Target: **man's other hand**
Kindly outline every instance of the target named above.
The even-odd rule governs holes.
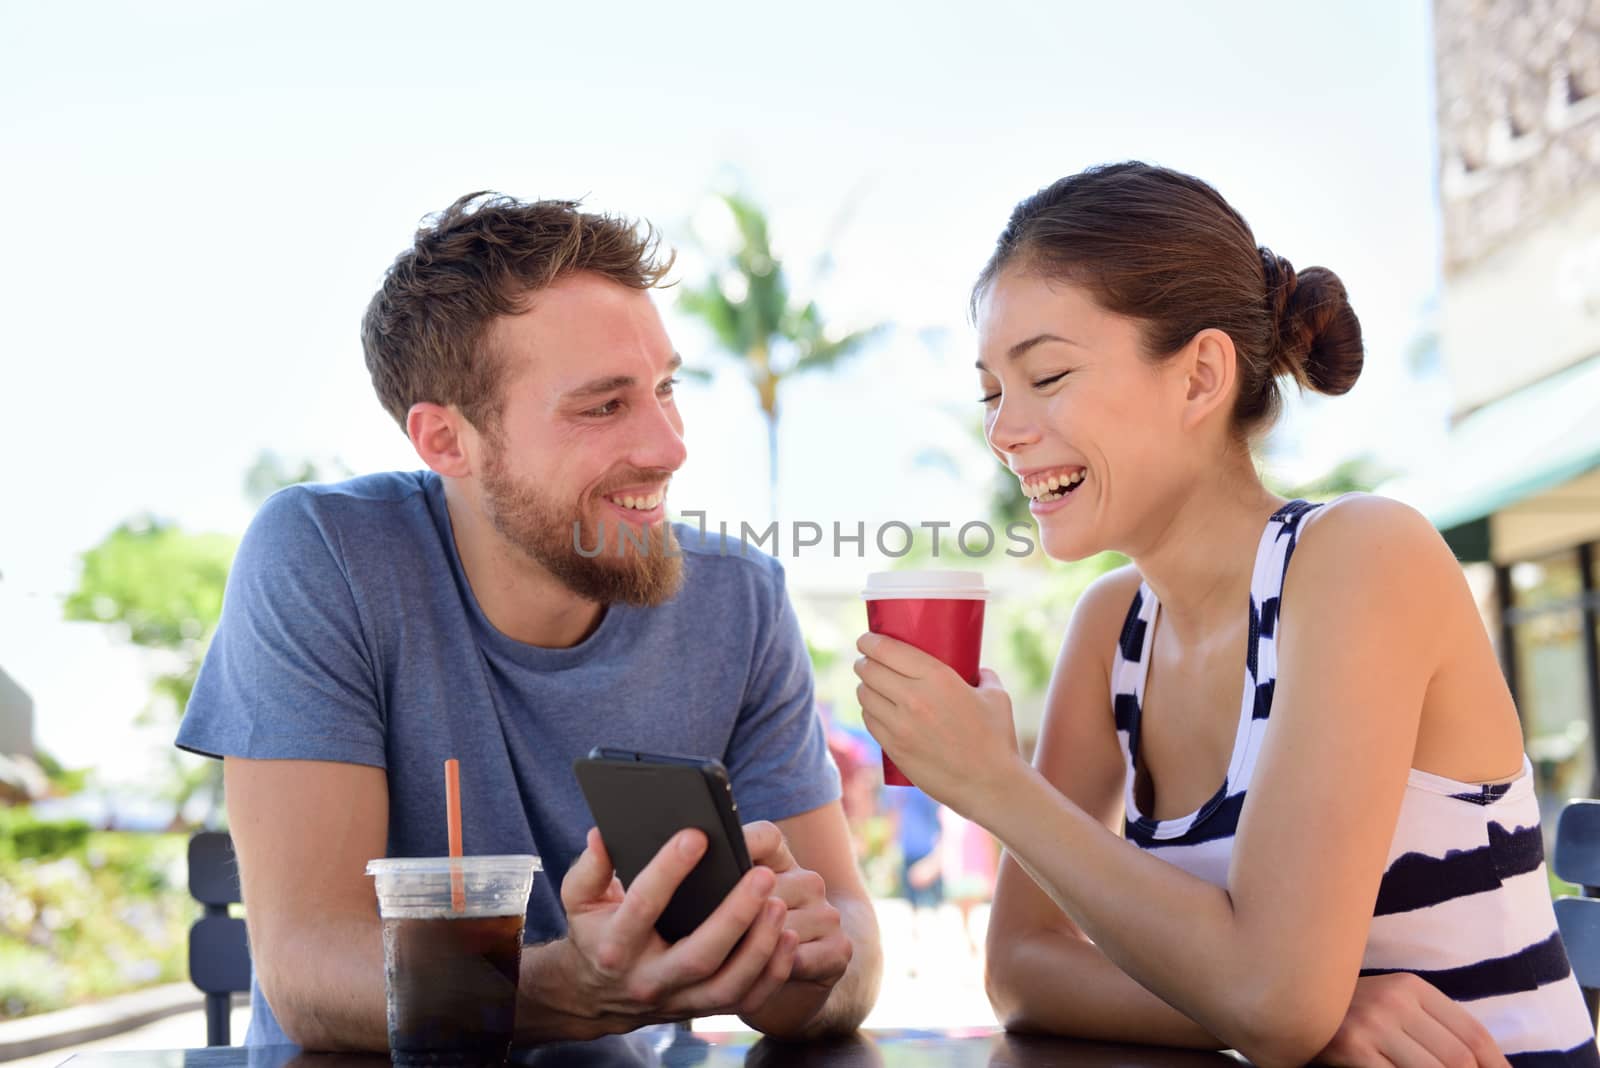
[[[797,864],[781,830],[772,822],[760,821],[744,826],[747,847],[755,870],[770,869],[776,876],[776,894],[788,908],[784,926],[798,938],[791,978],[831,987],[845,974],[853,954],[852,942],[842,927],[840,913],[827,899],[824,877]]]
[[[590,829],[585,850],[562,882],[561,897],[568,919],[571,979],[581,1004],[597,1016],[634,1018],[640,1024],[728,1013],[755,1013],[791,978],[798,959],[802,933],[785,928],[791,913],[782,883],[783,875],[760,863],[752,868],[699,928],[677,943],[667,944],[654,927],[678,886],[700,860],[708,844],[702,831],[680,831],[652,858],[625,894],[598,831]]]

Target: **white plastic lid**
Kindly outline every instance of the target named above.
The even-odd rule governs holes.
[[[907,570],[869,573],[862,595],[865,600],[918,599],[987,600],[988,592],[981,572],[965,570]]]
[[[470,918],[524,915],[535,875],[542,867],[539,857],[531,855],[470,855],[461,857],[384,858],[368,861],[367,874],[374,876],[380,914],[386,919],[427,919],[447,917]]]
[[[489,875],[519,875],[529,871],[542,872],[541,858],[533,855],[469,855],[461,857],[395,858],[379,858],[368,861],[366,875],[425,875],[450,874],[456,871]]]

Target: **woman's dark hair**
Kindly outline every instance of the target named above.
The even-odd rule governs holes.
[[[973,289],[972,308],[1003,270],[1019,270],[1084,287],[1106,310],[1141,321],[1146,356],[1156,361],[1174,353],[1206,327],[1227,332],[1238,351],[1238,391],[1232,426],[1246,438],[1271,425],[1281,406],[1278,376],[1289,375],[1300,385],[1331,396],[1345,393],[1357,382],[1364,356],[1360,325],[1338,276],[1323,266],[1296,271],[1288,260],[1257,244],[1249,225],[1211,186],[1192,176],[1136,161],[1095,167],[1062,179],[1018,203]]]

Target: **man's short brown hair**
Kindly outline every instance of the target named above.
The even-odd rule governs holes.
[[[447,210],[425,219],[408,248],[387,271],[363,318],[361,333],[366,363],[380,402],[404,429],[409,408],[420,401],[456,406],[479,431],[498,432],[505,363],[487,350],[483,340],[494,318],[526,311],[529,295],[576,271],[593,271],[637,290],[655,286],[670,267],[672,256],[658,262],[659,239],[654,229],[629,219],[580,211],[578,202],[557,200],[524,201],[484,190],[460,197]]]

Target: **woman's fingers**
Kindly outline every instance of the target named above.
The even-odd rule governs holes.
[[[869,657],[863,656],[855,661],[853,669],[864,685],[891,699],[903,690],[911,680]]]
[[[1418,1000],[1427,1015],[1469,1051],[1477,1064],[1483,1068],[1510,1068],[1508,1060],[1500,1050],[1485,1026],[1457,1002],[1449,998],[1430,984],[1423,981]]]
[[[908,643],[874,633],[867,632],[858,639],[857,648],[864,656],[907,678],[921,678],[933,673],[945,665],[938,659]]]
[[[1470,1063],[1478,1063],[1477,1058],[1459,1033],[1437,1020],[1425,1009],[1419,1008],[1419,1013],[1403,1023],[1405,1037],[1414,1042],[1422,1049],[1439,1065],[1454,1066]]]
[[[1403,1032],[1395,1032],[1386,1036],[1377,1051],[1379,1059],[1393,1065],[1397,1068],[1455,1068],[1450,1062],[1441,1061],[1419,1042]]]

